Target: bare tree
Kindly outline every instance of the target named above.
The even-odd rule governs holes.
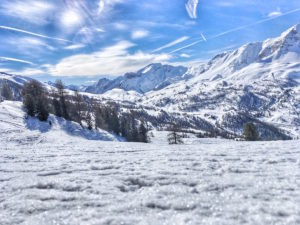
[[[183,135],[180,135],[181,132],[177,125],[174,123],[170,125],[168,129],[169,130],[168,139],[169,144],[181,144],[183,143],[182,136]]]

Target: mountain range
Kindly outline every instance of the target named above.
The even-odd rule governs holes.
[[[116,102],[125,110],[135,109],[155,127],[174,121],[179,122],[183,128],[204,131],[220,131],[230,134],[241,134],[245,122],[255,122],[258,126],[263,139],[283,139],[287,137],[300,137],[300,35],[300,25],[296,25],[284,32],[278,37],[260,42],[247,44],[233,51],[221,53],[206,63],[195,63],[191,66],[164,65],[159,63],[149,65],[136,72],[129,73],[111,80],[105,78],[100,80],[92,86],[81,87],[81,91],[92,94],[95,98],[105,101]],[[1,73],[0,77],[21,86],[28,78]]]

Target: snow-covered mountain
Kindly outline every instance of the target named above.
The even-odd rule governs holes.
[[[9,87],[12,92],[13,96],[14,99],[19,100],[21,99],[21,90],[23,85],[27,82],[33,79],[23,76],[9,74],[4,72],[0,72],[0,88],[2,85],[4,81]]]
[[[201,63],[188,67],[157,64],[152,64],[134,73],[128,73],[113,80],[102,79],[95,85],[86,88],[86,96],[106,102],[117,102],[123,111],[135,109],[140,117],[151,122],[154,127],[164,126],[173,121],[180,123],[185,128],[208,132],[217,132],[241,135],[244,123],[253,122],[259,127],[260,133],[264,139],[285,139],[289,137],[300,137],[300,25],[296,25],[285,32],[281,36],[261,42],[247,44],[234,51],[226,52],[218,55],[206,63]],[[19,85],[25,82],[27,78],[5,74],[1,74],[2,78]]]
[[[191,127],[204,130],[213,127],[236,133],[241,133],[244,124],[251,121],[261,124],[261,131],[268,138],[273,138],[279,134],[273,131],[279,128],[294,137],[300,136],[300,88],[299,84],[300,78],[300,25],[296,25],[285,32],[279,37],[261,42],[247,44],[234,51],[221,53],[205,64],[193,65],[180,77],[186,79],[179,79],[159,90],[150,90],[143,95],[138,95],[128,92],[119,96],[117,95],[104,94],[103,97],[119,101],[124,101],[124,95],[134,103],[145,109],[150,114],[154,114],[159,117],[166,113],[170,116],[176,118]],[[163,110],[163,114],[158,112]]]
[[[262,78],[274,77],[278,79],[293,79],[299,81],[300,77],[300,23],[281,34],[279,38],[269,39],[263,42],[249,43],[234,51],[223,53],[218,55],[208,62],[205,66],[201,65],[196,75],[198,79],[219,80],[223,79],[223,80],[243,82],[255,81],[256,80]]]
[[[238,82],[249,82],[261,78],[272,77],[299,80],[300,68],[300,24],[299,24],[282,33],[280,37],[267,40],[263,42],[251,43],[245,45],[234,51],[226,52],[220,54],[216,56],[206,64],[201,64],[188,67],[157,64],[151,64],[135,73],[128,73],[113,80],[105,78],[101,79],[94,85],[85,88],[85,92],[101,94],[116,88],[127,91],[132,90],[141,93],[146,93],[150,91],[160,90],[172,84],[180,81],[184,82],[192,78],[196,80],[208,80],[212,81],[219,80],[224,80]]]
[[[182,76],[186,73],[187,69],[186,67],[180,66],[163,65],[159,63],[151,64],[144,68],[136,72],[128,73],[113,80],[110,80],[105,78],[101,79],[94,85],[86,88],[86,92],[93,93],[101,94],[113,89],[117,88],[122,89],[128,91],[133,90],[140,93],[144,93],[148,92],[152,90],[159,90],[169,85],[170,84],[180,80],[186,79],[188,77]]]

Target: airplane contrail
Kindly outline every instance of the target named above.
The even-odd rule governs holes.
[[[21,63],[32,65],[34,65],[34,63],[27,61],[19,59],[7,57],[0,57],[0,62],[3,61],[5,62],[6,61],[16,62]]]
[[[204,36],[202,32],[201,35],[204,41],[206,42],[207,40],[205,36]]]
[[[268,18],[261,20],[257,21],[253,23],[235,28],[225,31],[214,36],[213,37],[204,39],[201,33],[202,39],[200,40],[198,40],[192,43],[179,48],[174,50],[171,52],[169,53],[174,53],[184,49],[188,48],[204,41],[212,40],[230,33],[248,28],[249,27],[253,26],[269,21],[274,20],[281,17],[300,11],[300,8],[299,8],[287,12],[277,16],[271,17],[273,18]]]
[[[28,31],[12,27],[4,26],[0,26],[0,29],[8,30],[17,32],[26,34],[34,36],[43,38],[48,39],[56,40],[59,41],[68,42],[72,43],[73,42],[65,39],[52,37],[36,33],[35,33]]]
[[[188,36],[184,36],[180,38],[179,38],[174,41],[171,42],[167,44],[152,51],[152,53],[153,53],[163,50],[163,49],[171,47],[185,41],[189,39],[189,38]]]

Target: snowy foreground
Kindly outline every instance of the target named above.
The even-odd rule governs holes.
[[[121,142],[88,140],[78,132],[73,135],[65,130],[60,131],[55,124],[53,130],[29,129],[18,113],[18,107],[14,108],[12,103],[0,103],[0,225],[25,224],[35,225],[46,224],[183,224],[300,224],[300,141],[247,143],[212,139],[198,139],[190,138],[185,140],[187,144],[178,146],[169,146],[165,141],[165,133],[156,133],[152,144],[123,143]],[[7,120],[11,117],[15,118],[15,122]]]

